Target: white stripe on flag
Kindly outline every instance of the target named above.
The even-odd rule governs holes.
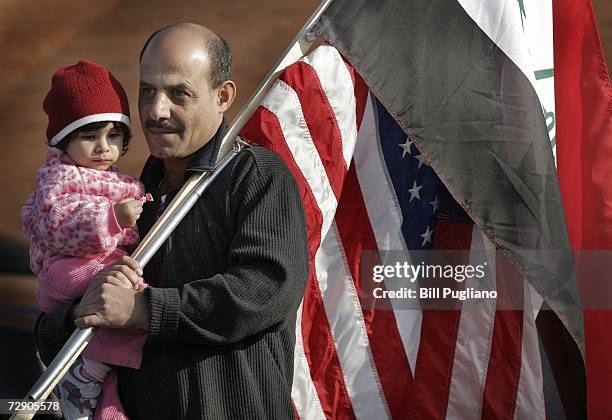
[[[384,399],[377,371],[374,366],[373,359],[369,346],[369,341],[361,308],[351,275],[347,269],[346,258],[342,250],[342,244],[334,222],[323,241],[320,248],[316,254],[315,263],[326,312],[329,321],[346,385],[356,417],[365,419],[382,418],[388,418],[388,408]]]
[[[489,361],[495,314],[496,303],[494,299],[488,299],[474,307],[466,307],[462,309],[459,329],[456,341],[455,352],[447,410],[447,419],[475,419],[480,418],[483,394]],[[495,273],[495,262],[494,247],[484,235],[478,225],[473,226],[471,250],[476,251],[476,257],[484,256],[484,252],[491,253],[492,258],[487,258],[488,272]],[[483,286],[481,282],[474,279],[467,279],[466,288],[472,287],[477,290],[491,290],[491,287]],[[471,258],[469,263],[476,266],[484,261],[476,261]],[[494,277],[486,283],[494,283]]]
[[[411,261],[402,235],[401,227],[403,218],[397,197],[392,187],[391,181],[384,162],[384,157],[380,148],[377,120],[370,95],[368,95],[367,103],[359,133],[354,155],[355,168],[367,210],[369,220],[373,230],[379,250],[387,250],[402,251],[407,262]],[[410,365],[414,374],[419,343],[422,315],[419,310],[401,310],[394,310],[395,318]],[[394,290],[388,284],[388,290]],[[392,305],[395,299],[391,299]]]
[[[288,147],[306,180],[320,209],[323,218],[321,229],[321,245],[315,257],[318,285],[326,307],[326,316],[330,324],[340,364],[350,398],[368,389],[363,387],[370,384],[367,398],[351,400],[354,410],[364,413],[365,418],[371,417],[372,409],[384,412],[385,408],[372,366],[362,363],[371,359],[366,338],[361,350],[352,346],[338,346],[339,343],[363,341],[362,336],[366,333],[362,323],[356,322],[355,316],[361,316],[360,306],[350,311],[352,300],[349,291],[345,290],[340,299],[332,303],[329,299],[325,299],[346,281],[351,282],[350,276],[333,273],[335,268],[344,268],[343,256],[338,249],[329,252],[330,245],[337,244],[334,231],[329,229],[332,224],[337,205],[337,201],[323,165],[307,126],[298,96],[291,86],[281,80],[277,80],[262,105],[276,116]],[[292,394],[297,399],[303,398],[300,391],[317,392],[311,378],[302,371],[302,377],[295,380]],[[307,404],[300,404],[299,412],[306,410],[319,414],[320,402],[318,399]],[[325,256],[336,261],[332,264],[325,260]],[[345,116],[337,119],[339,124],[344,123]],[[310,389],[298,389],[298,383]],[[301,368],[308,367],[304,358]],[[352,149],[354,141],[348,143],[348,148]],[[331,290],[327,290],[331,279]],[[343,142],[343,146],[346,150],[347,144]],[[305,413],[305,418],[311,418]]]
[[[538,335],[535,322],[533,303],[531,299],[534,293],[530,285],[525,281],[524,298],[525,305],[524,312],[521,369],[514,419],[519,420],[527,418],[535,420],[542,420],[546,419],[545,405],[543,391],[543,381],[541,359],[538,339]]]
[[[312,66],[315,70],[336,117],[341,134],[343,146],[343,155],[347,168],[349,167],[355,144],[357,137],[357,127],[355,109],[356,109],[354,89],[352,79],[340,55],[336,49],[328,45],[323,45],[315,49],[315,51],[301,60]]]
[[[544,302],[544,300],[541,296],[534,288],[529,285],[531,306],[533,313],[533,319],[537,318],[537,316]]]
[[[323,219],[321,230],[321,239],[326,235],[333,220],[337,205],[337,201],[316,148],[313,142],[305,120],[297,94],[291,87],[281,80],[277,80],[261,105],[276,115],[279,122],[286,142],[308,184],[321,211]]]
[[[291,395],[297,411],[301,419],[315,420],[319,419],[324,420],[326,419],[315,387],[311,377],[309,365],[304,350],[301,325],[302,321],[302,302],[299,307],[297,314],[296,325],[296,337],[294,359],[294,374]]]

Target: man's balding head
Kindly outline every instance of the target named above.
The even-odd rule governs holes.
[[[236,89],[234,82],[229,79],[231,67],[231,52],[225,41],[218,35],[205,27],[190,23],[180,23],[159,30],[149,38],[141,53],[140,64],[139,113],[145,137],[152,155],[164,160],[167,170],[173,161],[178,165],[175,169],[181,176],[185,168],[181,166],[190,160],[190,156],[211,140],[221,125],[224,113],[231,105],[235,97]]]
[[[162,28],[153,33],[146,41],[140,53],[140,62],[142,62],[142,58],[148,48],[153,47],[159,42],[175,40],[198,43],[208,55],[210,66],[210,71],[209,80],[211,87],[215,88],[225,81],[231,79],[232,63],[232,54],[231,49],[226,41],[217,33],[201,25],[183,22],[170,25]]]

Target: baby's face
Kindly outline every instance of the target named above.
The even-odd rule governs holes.
[[[110,121],[107,125],[97,130],[84,132],[79,132],[75,138],[71,140],[66,149],[66,153],[80,166],[100,170],[106,170],[117,161],[121,154],[123,147],[124,136],[121,130],[113,127],[113,125]]]

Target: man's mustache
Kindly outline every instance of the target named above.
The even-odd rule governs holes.
[[[145,127],[148,129],[159,129],[171,131],[180,131],[182,127],[179,125],[168,120],[161,120],[157,121],[151,120],[147,120],[145,123]]]

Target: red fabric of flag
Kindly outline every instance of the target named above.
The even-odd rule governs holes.
[[[555,0],[553,4],[554,22],[554,40],[557,154],[558,174],[572,247],[576,250],[612,250],[612,90],[590,0]],[[589,310],[587,302],[583,301],[585,308],[584,314],[587,375],[587,392],[589,417],[595,419],[612,419],[612,405],[608,402],[612,384],[612,336],[608,333],[612,322],[612,311]],[[612,279],[593,279],[591,284],[581,284],[583,297],[596,290],[599,282],[606,282]]]

